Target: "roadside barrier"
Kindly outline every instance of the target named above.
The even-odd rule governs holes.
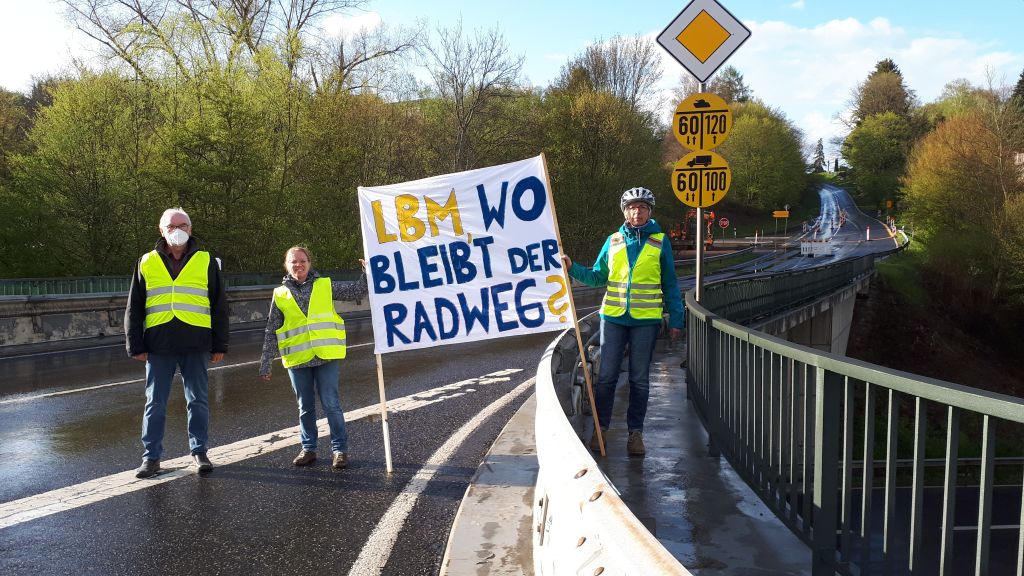
[[[533,522],[533,551],[535,575],[581,574],[592,575],[691,575],[639,521],[622,501],[617,490],[604,475],[567,418],[578,403],[572,391],[580,355],[573,330],[566,330],[548,347],[539,363],[536,381],[536,442],[539,471],[534,495]],[[598,318],[595,312],[580,321],[580,335],[585,343],[597,329]]]

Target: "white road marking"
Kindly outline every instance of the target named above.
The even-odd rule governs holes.
[[[0,530],[31,520],[66,511],[114,497],[166,483],[195,473],[190,455],[161,461],[161,467],[167,471],[149,479],[136,479],[134,470],[122,472],[74,485],[0,504]],[[299,430],[296,426],[210,449],[208,454],[217,466],[227,465],[262,455],[272,451],[295,446],[299,443]],[[510,381],[509,375],[522,371],[522,369],[506,369],[393,400],[388,401],[389,414],[413,410],[448,399],[455,398],[493,383]],[[379,405],[375,404],[345,413],[346,422],[379,415]],[[320,435],[329,436],[329,427],[325,417],[317,421]],[[530,379],[513,391],[518,391],[534,380]]]
[[[61,391],[31,396],[20,397],[6,400],[0,400],[0,405],[25,402],[41,399],[79,393],[94,390],[131,384],[145,382],[144,378],[123,381]],[[259,360],[226,365],[209,367],[207,372],[259,364]],[[372,345],[373,343],[366,343],[347,346],[348,349],[352,349]]]
[[[349,576],[361,576],[367,574],[379,574],[388,560],[399,533],[403,527],[419,496],[440,468],[462,444],[469,435],[476,430],[483,421],[502,408],[534,384],[534,378],[530,378],[487,407],[466,423],[445,442],[424,464],[402,489],[371,534],[364,545],[359,556],[349,571]]]

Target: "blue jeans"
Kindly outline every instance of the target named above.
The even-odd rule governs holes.
[[[145,459],[160,460],[163,449],[162,443],[165,431],[166,411],[170,388],[176,369],[180,366],[187,406],[187,426],[191,454],[206,453],[209,420],[207,368],[210,356],[209,351],[177,354],[159,354],[149,353],[146,365],[146,401],[142,429],[142,440]]]
[[[319,393],[320,402],[329,424],[332,452],[347,452],[347,437],[344,416],[340,403],[338,384],[340,372],[340,361],[335,360],[313,367],[287,369],[298,404],[301,442],[303,450],[316,451],[318,435],[315,398]]]
[[[625,326],[609,322],[601,319],[601,358],[598,378],[594,393],[599,423],[602,429],[607,429],[610,423],[620,367],[625,351],[625,347],[629,343],[629,405],[627,411],[627,423],[628,431],[642,431],[649,398],[649,373],[656,339],[660,329],[660,324],[632,326]]]

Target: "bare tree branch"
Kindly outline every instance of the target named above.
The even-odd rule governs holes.
[[[472,39],[464,37],[461,18],[454,28],[438,30],[440,37],[438,46],[429,45],[425,48],[432,60],[430,71],[439,95],[452,106],[455,126],[455,141],[452,159],[453,171],[468,168],[469,136],[477,115],[483,111],[491,99],[511,94],[518,81],[523,63],[523,56],[513,57],[509,55],[507,42],[497,28],[475,33]]]

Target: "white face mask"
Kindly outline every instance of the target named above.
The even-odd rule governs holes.
[[[189,238],[189,234],[181,229],[176,229],[166,235],[165,238],[168,244],[175,247],[185,245]]]

